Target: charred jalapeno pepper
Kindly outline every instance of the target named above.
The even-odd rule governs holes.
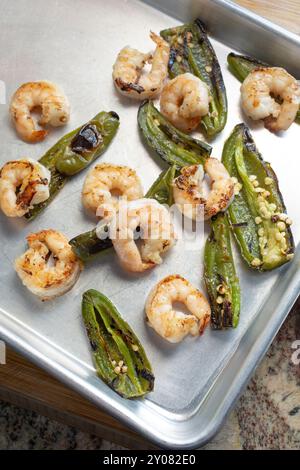
[[[207,144],[190,136],[185,134],[174,127],[155,107],[151,101],[145,101],[140,106],[138,114],[138,124],[143,137],[149,146],[165,161],[171,165],[175,165],[179,168],[189,165],[198,164],[203,164],[204,160],[210,155],[212,148]]]
[[[170,45],[169,74],[171,78],[184,73],[189,72],[194,74],[207,84],[211,98],[209,108],[209,114],[201,119],[201,124],[208,136],[213,136],[222,131],[227,121],[227,100],[225,87],[219,63],[215,52],[207,36],[206,29],[201,21],[198,19],[192,23],[161,31],[161,35]]]
[[[39,161],[43,165],[50,170],[51,174],[50,189],[50,197],[45,201],[37,205],[24,216],[30,220],[36,217],[43,209],[47,207],[56,195],[62,188],[69,177],[81,171],[97,158],[104,152],[115,135],[119,125],[119,117],[114,111],[109,112],[100,112],[89,122],[64,136],[51,148],[47,152]]]
[[[162,172],[157,179],[150,188],[147,193],[145,197],[157,200],[161,204],[165,204],[172,207],[173,201],[173,197],[172,184],[177,172],[175,164],[168,169]]]
[[[153,390],[154,382],[154,377],[151,366],[144,350],[140,342],[130,327],[121,317],[116,308],[107,297],[95,290],[92,289],[87,291],[83,294],[82,307],[82,315],[91,347],[95,366],[98,375],[107,385],[124,398],[132,398],[141,397]]]
[[[95,229],[81,234],[75,237],[69,241],[73,251],[79,259],[83,262],[87,262],[92,260],[96,256],[108,250],[113,246],[111,241],[108,235],[108,226],[105,226],[100,229],[102,230]]]
[[[71,176],[79,172],[85,168],[102,154],[106,149],[115,135],[119,125],[119,116],[114,112],[101,112],[93,119],[81,128],[76,134],[68,143],[63,152],[58,155],[55,162],[56,169],[62,174],[67,176]]]
[[[231,247],[230,230],[229,222],[225,213],[220,213],[211,219],[211,232],[206,242],[204,254],[204,276],[207,290],[211,305],[211,324],[213,329],[221,329],[231,327],[235,327],[238,325],[240,310],[240,290],[239,281],[235,269],[234,261]]]
[[[290,226],[292,222],[286,214],[284,203],[279,188],[277,178],[269,163],[265,162],[258,151],[247,126],[243,124],[238,124],[224,145],[222,161],[229,173],[235,180],[235,197],[227,211],[233,230],[236,239],[242,255],[250,267],[259,270],[271,270],[278,267],[292,259],[294,251],[294,244]]]
[[[266,67],[270,67],[270,65],[257,59],[253,58],[249,56],[236,54],[231,52],[227,57],[227,61],[230,69],[233,74],[239,81],[243,82],[250,72],[258,68]],[[300,105],[299,110],[294,121],[300,124]]]
[[[96,256],[101,254],[112,247],[112,242],[109,238],[109,229],[108,225],[104,225],[79,235],[70,240],[69,244],[71,245],[72,249],[76,255],[81,261],[86,262],[91,261]],[[173,180],[176,175],[176,166],[174,165],[161,173],[148,191],[145,197],[155,199],[162,204],[167,204],[171,206],[173,202],[173,193],[171,185]]]

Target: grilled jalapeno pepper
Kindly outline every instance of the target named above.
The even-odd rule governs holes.
[[[265,67],[270,67],[270,65],[257,59],[255,59],[249,56],[243,55],[239,55],[234,53],[230,53],[227,57],[227,61],[230,69],[233,74],[239,81],[243,82],[250,72],[258,68]],[[294,121],[300,124],[300,105],[299,110]]]
[[[198,18],[195,22],[169,29],[164,30],[160,32],[161,36],[170,44],[169,74],[171,78],[183,73],[189,72],[194,74],[207,84],[210,92],[211,99],[209,107],[209,114],[201,119],[201,124],[208,136],[213,136],[222,131],[227,121],[227,100],[225,87],[219,63],[214,50],[207,36],[206,29],[201,21]]]
[[[239,281],[235,269],[234,261],[231,247],[230,230],[229,222],[225,213],[219,213],[211,219],[211,232],[206,242],[204,254],[204,276],[207,290],[211,305],[211,324],[213,329],[221,329],[231,327],[235,327],[238,325],[240,310],[240,290]]]
[[[79,259],[84,262],[87,262],[91,260],[96,256],[104,252],[112,247],[112,242],[108,236],[108,230],[109,228],[106,224],[101,227],[79,235],[70,240],[69,244],[71,245],[74,252]],[[148,191],[145,197],[155,199],[162,204],[167,204],[171,206],[173,202],[173,192],[171,186],[173,180],[176,175],[176,166],[174,165],[161,173]]]
[[[160,204],[166,204],[171,207],[173,203],[173,193],[171,185],[173,181],[176,176],[176,166],[174,165],[168,169],[162,172],[157,179],[150,188],[147,193],[145,197],[157,200]]]
[[[125,398],[132,398],[141,397],[153,390],[154,382],[154,377],[151,366],[144,350],[140,342],[130,327],[121,317],[116,308],[107,297],[95,290],[92,289],[87,291],[83,294],[82,307],[82,314],[87,333],[92,350],[93,358],[98,376],[110,387],[120,395]]]
[[[286,214],[284,203],[279,188],[277,178],[269,163],[265,162],[262,158],[256,147],[249,130],[245,124],[238,124],[224,145],[222,161],[230,174],[236,180],[236,194],[234,199],[227,211],[233,230],[236,239],[242,255],[250,267],[259,270],[271,270],[278,267],[292,259],[294,251],[294,244],[290,227],[291,221]]]
[[[76,134],[70,141],[63,151],[57,157],[55,163],[56,168],[62,175],[71,176],[79,172],[100,156],[106,149],[115,135],[119,125],[119,118],[117,114],[111,111],[112,112],[101,112],[79,130]]]
[[[92,260],[96,256],[106,251],[113,247],[112,242],[108,236],[108,226],[101,227],[101,231],[96,229],[83,233],[75,237],[69,241],[73,251],[79,259],[83,262],[87,262]]]
[[[119,125],[119,117],[114,111],[109,112],[100,112],[89,122],[64,136],[51,148],[47,151],[48,152],[38,161],[51,171],[51,178],[49,191],[51,196],[42,203],[36,205],[25,216],[26,219],[31,220],[47,207],[53,199],[62,188],[66,182],[69,176],[73,175],[81,171],[104,152],[115,135]]]
[[[179,168],[189,165],[203,163],[206,158],[210,155],[212,148],[207,144],[190,136],[185,134],[174,127],[155,107],[151,101],[144,101],[139,108],[138,117],[138,124],[143,137],[147,143],[162,159],[171,165],[175,165]]]

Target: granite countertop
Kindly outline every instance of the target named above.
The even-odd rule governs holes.
[[[221,430],[205,448],[210,449],[300,449],[300,297],[299,299],[279,332],[265,357]],[[122,447],[67,426],[48,419],[33,412],[0,402],[0,449],[122,449]],[[298,351],[293,348],[293,342],[299,340]]]

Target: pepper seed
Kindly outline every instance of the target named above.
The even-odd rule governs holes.
[[[251,264],[253,267],[257,267],[261,265],[262,263],[260,259],[258,258],[254,258],[251,262]]]
[[[265,183],[265,185],[271,185],[272,183],[272,179],[270,177],[266,177],[264,181]]]
[[[277,226],[280,231],[284,231],[286,228],[286,226],[284,222],[281,221],[277,223]]]

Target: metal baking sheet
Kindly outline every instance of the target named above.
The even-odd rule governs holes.
[[[236,330],[217,332],[208,329],[200,339],[189,338],[177,345],[168,344],[144,325],[144,299],[152,285],[166,274],[180,273],[202,288],[202,261],[204,233],[196,250],[180,241],[162,265],[143,276],[128,276],[119,267],[114,254],[108,254],[86,267],[74,289],[68,294],[52,302],[42,303],[23,288],[13,269],[13,261],[25,248],[25,236],[30,232],[52,227],[71,237],[94,226],[94,221],[87,217],[82,208],[80,194],[85,173],[73,178],[46,211],[32,223],[10,220],[0,214],[0,334],[8,343],[101,407],[162,447],[183,449],[204,445],[216,432],[288,313],[300,289],[299,248],[293,263],[272,273],[255,274],[247,270],[237,255],[236,260],[242,288],[242,308],[240,324]],[[33,80],[46,79],[59,83],[64,89],[72,105],[71,120],[67,127],[53,131],[43,143],[31,146],[18,139],[9,121],[7,104],[0,104],[0,130],[1,146],[0,163],[25,156],[37,158],[64,133],[86,121],[100,110],[115,110],[122,118],[119,133],[102,160],[135,167],[146,190],[162,170],[158,160],[153,159],[139,137],[136,120],[137,104],[121,97],[114,89],[111,77],[112,65],[119,50],[127,43],[145,52],[152,47],[148,34],[150,30],[159,31],[199,16],[204,20],[213,36],[212,41],[222,67],[229,100],[229,116],[226,128],[212,143],[214,156],[220,158],[223,143],[235,125],[245,119],[239,108],[239,82],[227,71],[226,56],[232,50],[248,52],[272,63],[285,65],[299,78],[300,38],[227,1],[219,0],[176,1],[164,0],[150,2],[155,8],[137,0],[65,0],[61,2],[41,0],[1,1],[0,36],[0,77],[2,88],[6,87],[6,102],[20,83]],[[143,400],[127,401],[119,397],[96,377],[81,317],[80,305],[82,292],[93,286],[110,297],[136,332],[145,346],[156,375],[155,391]],[[281,138],[271,134],[260,125],[251,126],[253,135],[265,159],[271,162],[278,176],[289,214],[294,221],[293,232],[297,246],[300,238],[300,221],[298,214],[299,185],[298,181],[299,165],[297,153],[299,128],[295,123]]]

